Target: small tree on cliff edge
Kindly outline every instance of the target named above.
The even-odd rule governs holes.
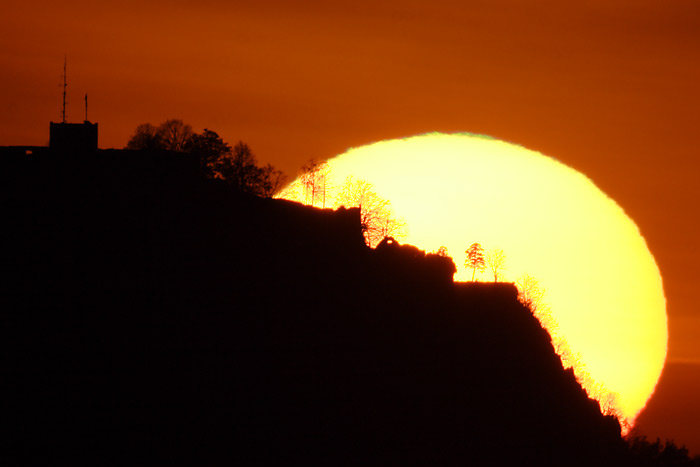
[[[479,243],[473,243],[465,252],[467,256],[465,262],[465,267],[473,269],[473,272],[471,281],[474,281],[475,274],[478,269],[482,273],[486,268],[484,256],[484,251]]]
[[[499,273],[500,275],[505,267],[506,257],[502,249],[497,249],[488,251],[485,255],[485,260],[488,267],[494,275],[494,282],[498,282]]]

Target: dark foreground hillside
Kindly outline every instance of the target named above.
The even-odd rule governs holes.
[[[322,211],[287,202],[244,197],[219,184],[198,178],[189,159],[169,159],[161,155],[104,151],[79,158],[54,154],[1,160],[5,225],[1,254],[6,280],[1,306],[4,311],[4,424],[12,433],[3,440],[13,458],[7,465],[296,465],[336,466],[340,465],[425,466],[458,465],[622,465],[624,447],[616,420],[602,415],[555,356],[547,334],[517,300],[515,287],[507,284],[452,284],[450,265],[410,247],[391,245],[372,251],[363,245],[357,210]]]

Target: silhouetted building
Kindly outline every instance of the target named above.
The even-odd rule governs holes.
[[[96,150],[98,147],[98,124],[85,121],[82,123],[50,123],[50,137],[49,148],[56,150],[68,150],[75,151]]]

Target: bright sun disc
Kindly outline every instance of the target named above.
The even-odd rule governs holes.
[[[485,250],[502,249],[507,257],[503,280],[514,281],[526,273],[538,280],[557,327],[549,331],[563,338],[576,359],[575,367],[588,375],[590,386],[601,385],[618,396],[615,405],[622,416],[632,421],[652,394],[666,358],[667,330],[664,294],[659,270],[638,228],[619,206],[582,174],[542,154],[487,137],[467,134],[429,134],[398,140],[385,141],[350,150],[328,161],[329,168],[326,206],[333,206],[333,193],[349,176],[369,182],[378,195],[390,201],[394,215],[405,220],[408,232],[403,241],[431,252],[445,245],[459,268],[455,280],[471,280],[471,272],[464,269],[465,251],[473,242],[479,242]],[[284,196],[290,199],[301,200],[294,190],[298,180]],[[486,272],[478,280],[490,280]]]

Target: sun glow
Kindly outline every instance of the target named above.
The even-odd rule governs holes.
[[[501,280],[514,282],[525,274],[537,278],[550,313],[543,321],[554,336],[566,364],[573,364],[581,381],[598,398],[608,398],[615,393],[614,407],[627,421],[632,421],[652,393],[665,362],[667,338],[665,301],[660,273],[637,227],[621,208],[582,174],[548,157],[521,147],[486,137],[466,134],[430,134],[406,139],[380,142],[351,150],[328,161],[326,206],[333,206],[333,193],[349,175],[369,182],[379,196],[389,200],[394,216],[405,219],[407,234],[402,241],[432,252],[445,245],[459,268],[455,280],[471,280],[471,271],[464,268],[465,251],[472,243],[479,242],[485,250],[503,249],[507,262]],[[300,201],[297,180],[283,196]],[[485,272],[477,275],[478,280],[486,281],[494,279]]]

